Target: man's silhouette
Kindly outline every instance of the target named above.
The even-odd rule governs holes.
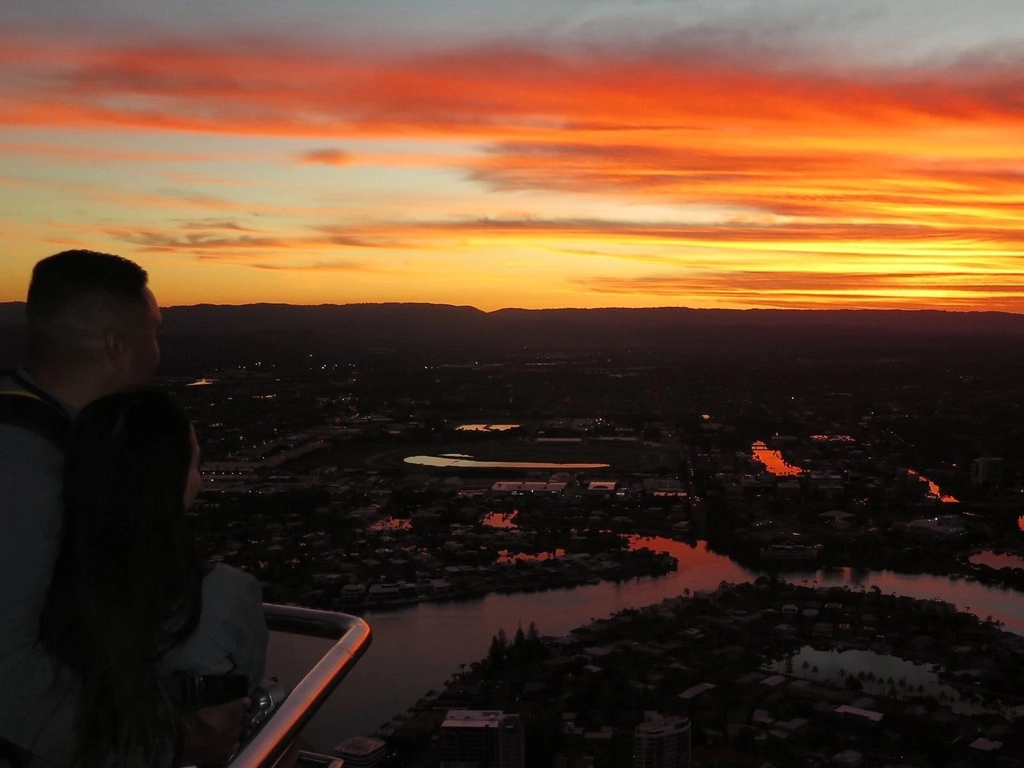
[[[74,726],[75,688],[71,674],[43,650],[38,641],[39,619],[59,545],[61,524],[63,455],[59,445],[40,432],[16,421],[0,425],[0,763],[36,765],[68,763]],[[147,283],[147,273],[135,263],[117,256],[75,249],[50,256],[35,265],[27,297],[28,342],[21,366],[12,374],[0,378],[0,392],[13,392],[27,405],[49,405],[53,413],[70,421],[81,408],[100,397],[144,384],[152,378],[159,362],[160,309]],[[187,732],[184,760],[207,763],[228,754],[238,737],[244,701],[202,711],[200,723]]]

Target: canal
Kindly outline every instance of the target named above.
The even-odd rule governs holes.
[[[694,546],[664,538],[641,540],[633,544],[671,553],[680,561],[678,570],[665,576],[530,593],[492,594],[475,600],[441,603],[426,603],[364,615],[375,633],[372,647],[305,731],[307,739],[324,750],[350,735],[367,735],[409,707],[430,690],[440,690],[451,673],[485,656],[492,636],[502,627],[510,637],[521,623],[524,629],[533,621],[543,635],[564,635],[574,628],[629,607],[649,605],[690,590],[716,587],[722,581],[737,583],[755,579],[759,574],[707,549],[703,541]],[[945,577],[839,568],[790,574],[790,581],[812,585],[844,586],[856,591],[877,586],[883,593],[946,601],[983,618],[990,616],[1003,622],[1008,630],[1024,635],[1024,594],[965,580],[952,581]],[[274,634],[267,668],[287,685],[293,685],[327,648],[326,641]]]

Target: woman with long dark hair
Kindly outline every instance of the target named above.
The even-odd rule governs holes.
[[[262,679],[267,633],[261,610],[259,583],[250,575],[226,567],[206,568],[198,556],[185,513],[200,488],[199,451],[194,432],[183,410],[166,393],[148,391],[111,395],[86,406],[76,419],[67,451],[64,484],[65,503],[62,542],[40,626],[41,639],[50,651],[62,659],[79,677],[78,717],[75,730],[76,762],[81,768],[177,765],[185,721],[169,681],[174,670],[189,670],[198,675],[246,674],[250,692]]]

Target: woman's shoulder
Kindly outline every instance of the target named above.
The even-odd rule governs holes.
[[[209,581],[212,583],[236,583],[257,582],[255,576],[243,570],[221,562],[212,563],[212,568],[207,572],[204,578],[204,582]]]
[[[238,668],[249,676],[251,685],[255,686],[260,681],[266,648],[267,629],[262,606],[261,585],[255,577],[245,571],[218,563],[203,577],[202,592],[202,609],[199,624],[186,642],[168,652],[164,660],[165,669],[191,669],[203,674],[224,674]]]
[[[240,593],[250,595],[261,593],[261,586],[259,582],[253,575],[234,567],[218,562],[204,577],[202,586],[204,601],[223,595],[235,597]]]

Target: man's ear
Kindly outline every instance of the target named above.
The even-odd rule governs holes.
[[[128,365],[128,352],[129,348],[125,334],[113,329],[107,329],[103,335],[103,350],[104,356],[109,364],[116,370],[122,370]]]

